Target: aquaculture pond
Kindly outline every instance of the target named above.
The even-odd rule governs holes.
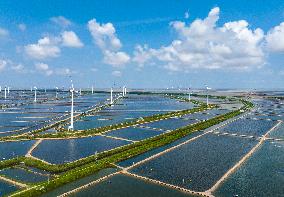
[[[31,102],[25,105],[20,106],[16,108],[9,108],[0,110],[0,137],[16,134],[16,132],[10,132],[20,130],[21,130],[20,134],[21,133],[27,132],[33,129],[37,129],[41,127],[45,124],[50,123],[56,120],[64,119],[64,116],[69,115],[70,111],[70,103],[69,92],[66,97],[56,100],[53,98],[45,98],[47,99],[44,103],[35,102]],[[103,94],[85,95],[79,96],[74,98],[74,110],[75,114],[86,110],[97,105],[106,101],[107,94],[101,93]]]
[[[278,124],[278,128],[277,126],[273,131],[269,133],[269,137],[274,138],[278,138],[284,140],[284,126],[283,121],[279,126]]]
[[[19,189],[17,186],[11,184],[0,180],[0,196],[3,196],[15,191]]]
[[[178,128],[182,127],[199,122],[198,120],[192,119],[188,119],[173,118],[169,118],[171,119],[162,120],[149,123],[143,124],[141,126],[153,128],[157,128],[165,130],[174,130]]]
[[[38,173],[34,173],[26,169],[18,168],[9,168],[1,170],[0,171],[0,175],[3,175],[10,178],[14,180],[18,180],[22,182],[33,183],[44,181],[48,179],[48,177],[47,175],[43,175]]]
[[[198,191],[204,191],[210,188],[219,179],[243,156],[258,142],[256,140],[224,136],[219,136],[211,134],[207,134],[191,142],[181,146],[152,160],[146,162],[132,169],[131,172],[154,179],[193,190]]]
[[[48,162],[57,164],[69,162],[77,160],[97,153],[115,148],[121,146],[131,143],[129,141],[119,140],[106,137],[102,136],[93,136],[95,137],[90,137],[74,139],[52,140],[46,140],[42,141],[32,153],[32,155]]]
[[[173,142],[168,144],[154,149],[146,152],[135,157],[133,157],[129,159],[122,161],[117,164],[120,166],[127,167],[132,165],[149,157],[156,154],[161,152],[167,149],[184,142],[203,133],[203,131],[198,131],[200,132],[195,132],[188,135]]]
[[[145,112],[125,111],[121,110],[117,111],[113,110],[105,110],[100,112],[96,113],[96,115],[83,117],[79,120],[75,122],[74,123],[74,128],[77,130],[82,130],[94,128],[102,127],[128,121],[142,117],[154,115],[155,114],[159,112]]]
[[[171,196],[180,197],[188,197],[193,196],[176,190],[175,190],[142,180],[134,178],[133,177],[119,174],[112,177],[92,186],[75,193],[70,196],[89,196],[112,197],[134,197],[132,196],[139,197],[151,196],[160,197],[173,197]]]
[[[0,161],[10,159],[18,156],[22,156],[26,154],[31,147],[35,142],[34,140],[30,140],[28,141],[7,142],[0,142]]]
[[[118,171],[118,169],[114,168],[107,168],[102,170],[101,170],[91,175],[77,180],[66,184],[49,192],[42,195],[44,197],[51,197],[58,196],[64,193],[77,188],[84,185],[96,180],[100,178],[110,174]]]
[[[246,135],[261,136],[264,134],[275,125],[278,123],[276,121],[260,120],[249,119],[245,118],[241,118],[231,123],[220,129],[220,130],[224,132],[241,134]]]
[[[140,128],[128,127],[128,128],[116,130],[105,133],[105,135],[110,136],[118,137],[137,141],[152,137],[156,136],[157,135],[161,134],[164,132],[148,129]]]
[[[236,195],[244,197],[258,196],[275,197],[282,197],[284,193],[284,189],[283,185],[284,181],[284,141],[280,142],[265,142],[263,146],[247,161],[233,174],[220,186],[214,194],[216,196],[223,197],[232,196],[236,196]]]

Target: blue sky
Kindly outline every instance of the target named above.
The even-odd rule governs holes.
[[[284,2],[280,0],[265,0],[261,1],[255,0],[216,1],[174,0],[140,0],[134,1],[128,0],[75,1],[65,0],[57,1],[53,0],[45,1],[9,1],[2,0],[0,4],[0,86],[8,85],[14,87],[28,87],[36,85],[43,87],[68,86],[70,74],[78,87],[89,87],[93,84],[98,87],[109,87],[115,83],[119,86],[126,84],[128,87],[139,88],[191,87],[196,88],[203,87],[205,83],[214,88],[282,88],[284,83],[284,70],[283,66],[284,54],[284,22]]]

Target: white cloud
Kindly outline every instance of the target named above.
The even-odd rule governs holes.
[[[93,19],[88,22],[88,28],[91,34],[96,45],[98,45],[101,49],[106,50],[117,50],[121,48],[122,46],[121,42],[120,41],[117,37],[115,33],[116,33],[116,31],[112,23],[100,24],[96,22],[96,19]]]
[[[22,23],[18,25],[18,27],[21,31],[25,31],[26,29],[26,25],[23,23]]]
[[[72,47],[76,47],[78,48],[83,47],[83,44],[78,37],[73,31],[64,31],[64,33],[63,31],[61,35],[62,37],[62,44],[63,46]]]
[[[46,36],[46,37],[43,38],[39,40],[38,41],[36,44],[30,44],[25,46],[25,50],[28,55],[32,58],[37,59],[42,59],[58,57],[59,56],[61,51],[59,47],[57,46],[58,42],[58,39],[56,38],[51,38]]]
[[[65,28],[71,25],[72,23],[71,21],[62,16],[56,16],[58,17],[53,17],[49,19],[56,24],[61,26],[61,27]]]
[[[186,19],[188,19],[190,15],[189,16],[189,12],[185,12],[184,17]]]
[[[1,61],[0,59],[0,72],[4,70],[7,65],[7,61],[2,59]]]
[[[74,72],[70,70],[72,69],[67,68],[58,68],[60,69],[56,69],[55,74],[63,76],[68,76],[74,73]]]
[[[122,51],[116,52],[114,52],[106,50],[104,53],[104,63],[111,65],[115,67],[119,67],[124,65],[129,62],[130,58],[125,52],[120,52]]]
[[[115,67],[121,66],[129,62],[130,58],[128,54],[122,51],[118,51],[122,46],[121,42],[118,38],[116,34],[116,31],[112,23],[108,23],[104,24],[97,23],[96,19],[93,19],[88,22],[88,28],[93,38],[94,43],[100,48],[104,56],[103,61],[105,63],[111,65]]]
[[[93,72],[97,72],[99,70],[96,68],[91,68],[92,73]]]
[[[269,31],[266,36],[266,40],[268,49],[271,51],[276,52],[284,52],[284,22],[283,22],[278,26],[276,26]]]
[[[241,70],[259,67],[265,63],[264,53],[262,49],[261,44],[264,38],[264,33],[260,28],[253,30],[249,29],[247,22],[243,20],[225,23],[222,27],[217,27],[216,23],[219,18],[219,8],[217,7],[211,10],[205,19],[197,19],[188,25],[180,21],[171,22],[171,26],[177,33],[177,37],[170,45],[155,49],[139,46],[136,49],[132,60],[140,66],[148,62],[159,62],[164,65],[165,68],[174,71],[183,71],[188,72],[194,69],[236,69]]]
[[[19,73],[25,72],[24,71],[24,66],[20,63],[16,65],[12,65],[11,68],[13,70]]]
[[[9,31],[6,29],[0,27],[0,37],[5,37],[9,35]]]
[[[121,71],[114,71],[113,70],[112,75],[117,77],[121,77],[122,75]]]
[[[53,71],[49,68],[48,64],[42,63],[36,63],[35,66],[36,69],[42,73],[48,76],[52,75],[53,73]]]

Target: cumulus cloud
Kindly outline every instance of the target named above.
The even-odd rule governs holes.
[[[48,76],[52,75],[53,74],[53,70],[50,69],[48,64],[42,63],[37,63],[36,62],[35,67],[39,72],[44,74]]]
[[[23,73],[24,71],[24,67],[20,62],[19,64],[13,65],[12,64],[11,69],[19,73]]]
[[[121,77],[122,75],[121,71],[114,71],[113,70],[112,75],[117,77]]]
[[[26,25],[23,23],[22,23],[18,25],[19,30],[24,31],[26,30]]]
[[[115,67],[120,67],[122,65],[126,64],[130,59],[130,57],[124,52],[118,51],[120,52],[114,52],[106,50],[104,53],[104,63],[111,65]]]
[[[96,21],[96,19],[93,19],[88,22],[88,28],[93,38],[94,43],[100,48],[104,56],[103,61],[107,64],[111,65],[115,67],[121,66],[129,62],[130,58],[128,54],[122,51],[118,50],[121,49],[122,45],[121,41],[117,38],[116,31],[112,23],[101,24]]]
[[[4,70],[7,65],[7,61],[2,59],[0,61],[0,72]]]
[[[61,53],[61,46],[78,48],[83,47],[83,43],[82,43],[77,35],[72,31],[63,31],[60,36],[56,37],[52,37],[46,36],[38,40],[38,42],[34,44],[30,44],[25,46],[25,51],[27,55],[34,59],[40,59],[40,60],[49,58],[53,58],[58,57]]]
[[[58,57],[59,56],[61,51],[59,47],[57,46],[58,42],[58,39],[54,38],[54,39],[51,38],[46,36],[46,37],[39,39],[37,43],[35,44],[30,44],[25,46],[25,50],[27,54],[31,57],[35,59],[42,59]]]
[[[64,28],[65,28],[71,25],[72,23],[71,21],[62,16],[59,16],[55,17],[49,18],[51,19],[49,20],[56,24]]]
[[[65,46],[70,47],[74,47],[78,48],[83,47],[83,44],[76,34],[72,31],[64,31],[64,33],[63,31],[61,35],[62,37],[62,45]]]
[[[4,37],[9,35],[9,31],[6,29],[0,27],[0,37]]]
[[[117,50],[121,48],[122,46],[121,42],[120,41],[117,37],[116,35],[116,31],[112,23],[101,24],[96,21],[96,19],[93,19],[88,22],[88,28],[91,34],[96,45],[98,45],[101,49],[105,50]]]
[[[171,23],[171,27],[177,32],[177,39],[173,40],[171,44],[157,49],[154,49],[139,45],[136,48],[133,59],[134,62],[141,66],[148,62],[155,61],[162,63],[166,69],[173,71],[183,71],[187,72],[193,69],[248,69],[262,66],[265,62],[264,57],[264,53],[261,44],[264,38],[264,34],[262,30],[258,28],[254,30],[250,29],[248,23],[244,20],[230,22],[226,23],[222,26],[218,27],[216,23],[219,19],[219,7],[214,7],[205,19],[196,19],[190,24],[180,21],[175,21]]]
[[[276,26],[269,31],[266,36],[266,40],[268,49],[271,51],[276,52],[284,52],[284,22],[283,22],[278,26]]]
[[[68,76],[74,73],[74,72],[70,70],[72,69],[67,68],[58,68],[60,69],[56,69],[55,74],[63,76]]]

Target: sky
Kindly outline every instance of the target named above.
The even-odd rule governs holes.
[[[49,88],[70,86],[70,78],[74,83],[75,87],[89,87],[108,88],[112,86],[118,87],[125,85],[131,88],[203,88],[206,84],[213,88],[246,89],[283,89],[284,75],[284,0],[235,0],[231,1],[195,0],[99,0],[85,1],[67,0],[51,0],[47,1],[35,0],[1,0],[0,5],[0,86],[8,86],[16,88],[27,88],[34,86]]]

